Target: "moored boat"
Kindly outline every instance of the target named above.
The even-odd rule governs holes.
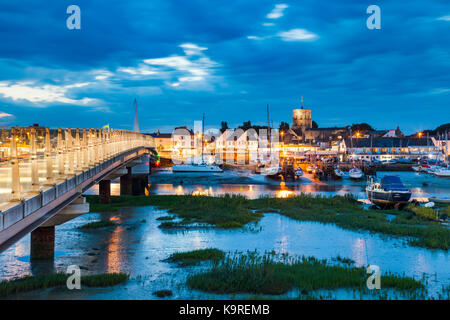
[[[430,197],[429,200],[430,202],[446,204],[450,204],[450,198],[442,198]]]
[[[336,178],[340,179],[344,177],[345,175],[344,170],[343,172],[340,168],[339,170],[339,167],[335,167],[334,170],[334,174]]]
[[[366,188],[366,193],[369,200],[374,204],[382,208],[392,208],[394,207],[400,209],[404,207],[407,204],[411,197],[411,191],[406,188],[401,181],[399,177],[393,176],[386,176],[382,178],[381,182],[376,182],[372,179],[368,184]]]
[[[199,163],[201,164],[184,164],[174,165],[172,168],[172,172],[223,172],[223,169],[216,165],[210,165],[203,163]]]
[[[437,169],[432,173],[435,175],[439,177],[450,177],[450,168],[442,167]]]
[[[350,179],[357,180],[361,180],[363,178],[364,174],[361,169],[357,168],[353,168],[349,170],[349,175]]]

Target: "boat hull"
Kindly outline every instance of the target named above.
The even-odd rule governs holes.
[[[385,191],[370,190],[366,190],[367,197],[372,203],[382,208],[393,208],[395,207],[400,209],[406,205],[409,201],[411,197],[411,192]]]
[[[210,172],[215,173],[223,172],[223,171],[220,167],[212,165],[174,165],[172,168],[172,172]]]

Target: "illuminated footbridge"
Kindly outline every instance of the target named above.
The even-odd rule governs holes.
[[[136,176],[132,171],[132,167],[145,161],[151,166],[151,161],[155,153],[153,137],[147,135],[130,131],[110,129],[84,129],[35,127],[2,127],[0,134],[0,253],[31,231],[31,258],[53,258],[55,226],[89,211],[89,206],[81,195],[96,183],[100,184],[100,198],[102,202],[109,202],[111,179],[120,178],[122,194],[137,194],[148,185],[148,171]]]

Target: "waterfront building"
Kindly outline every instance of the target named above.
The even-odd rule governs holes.
[[[384,161],[398,158],[421,159],[436,159],[441,160],[442,155],[436,142],[435,138],[414,138],[408,137],[406,138],[361,138],[357,139],[345,138],[340,143],[340,149],[347,155],[348,159],[359,160],[375,160]]]
[[[169,158],[170,158],[171,155],[173,150],[173,143],[172,134],[170,133],[162,133],[161,134],[159,130],[155,133],[151,133],[150,136],[154,138],[156,148],[160,157]]]

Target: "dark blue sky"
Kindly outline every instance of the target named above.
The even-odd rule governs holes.
[[[366,121],[378,129],[399,127],[408,133],[437,126],[450,121],[450,3],[446,0],[418,0],[360,1],[353,0],[251,1],[200,1],[196,0],[102,1],[8,1],[0,0],[0,125],[29,125],[35,123],[48,126],[99,127],[109,123],[111,127],[131,129],[133,122],[133,98],[138,98],[140,127],[146,131],[168,131],[179,125],[192,125],[205,112],[208,126],[218,126],[223,119],[233,126],[248,120],[261,124],[266,122],[266,104],[270,105],[273,122],[292,121],[292,110],[304,95],[305,106],[312,108],[312,118],[321,126],[337,126]],[[81,30],[68,30],[66,26],[66,9],[71,3],[81,7]],[[366,9],[371,3],[381,7],[381,30],[369,30],[366,26]]]

